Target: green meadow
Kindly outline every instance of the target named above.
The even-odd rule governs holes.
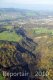
[[[53,29],[41,28],[35,28],[37,29],[32,29],[34,33],[39,34],[44,33],[53,34]]]
[[[9,30],[13,29],[13,26],[5,26],[3,27]]]
[[[15,31],[11,32],[7,31],[3,31],[5,32],[0,33],[0,40],[4,40],[9,41],[19,42],[22,38],[21,36],[16,34]]]

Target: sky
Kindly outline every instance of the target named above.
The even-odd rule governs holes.
[[[33,9],[31,10],[35,9],[33,10],[38,9],[45,9],[43,10],[47,9],[45,10],[49,9],[52,10],[53,6],[53,0],[0,0],[0,8],[16,8],[29,9]]]

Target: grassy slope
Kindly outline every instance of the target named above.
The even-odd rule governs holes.
[[[5,31],[1,33],[0,34],[0,40],[4,40],[11,41],[18,42],[23,38],[21,36],[17,35],[14,31],[12,32]]]

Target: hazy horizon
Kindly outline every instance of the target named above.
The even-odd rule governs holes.
[[[22,9],[35,10],[53,10],[52,8],[53,6],[53,0],[13,0],[15,1],[11,0],[3,0],[1,1],[0,2],[0,8],[17,8]]]

